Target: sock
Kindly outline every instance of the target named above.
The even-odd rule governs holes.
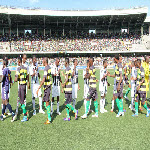
[[[89,104],[90,106],[90,101],[86,101],[86,114],[85,112],[86,116],[88,114]]]
[[[18,99],[19,99],[18,97],[17,102],[16,113],[17,114],[18,114],[18,110],[19,104]]]
[[[128,88],[126,93],[125,96],[128,96],[129,91],[130,93],[131,88]]]
[[[3,109],[3,104],[1,104],[1,109]]]
[[[88,111],[90,111],[91,104],[91,100],[90,98],[90,103]]]
[[[35,110],[35,98],[32,98],[33,110]]]
[[[42,97],[39,97],[39,106],[40,108],[38,109],[42,110]]]
[[[119,111],[120,111],[119,99],[117,97],[116,102],[117,106]]]
[[[95,110],[95,114],[98,115],[98,104],[97,100],[95,101],[94,102]]]
[[[134,98],[132,96],[131,103],[132,108],[133,108],[134,102]]]
[[[69,108],[67,106],[66,104],[66,106],[67,118],[70,118],[69,113]]]
[[[121,99],[119,100],[120,108],[120,112],[123,112],[123,100]]]
[[[6,104],[5,114],[6,113],[8,112],[8,108]]]
[[[76,109],[74,109],[74,107],[70,104],[65,105],[70,109],[75,113],[76,113]]]
[[[22,108],[24,116],[26,116],[26,111],[27,113],[25,106],[25,104],[22,104],[21,108]]]
[[[75,110],[76,99],[73,99],[73,107]]]
[[[112,108],[114,111],[114,100],[112,100]]]
[[[54,102],[51,102],[51,113],[53,113],[53,108]]]
[[[100,99],[100,111],[102,111],[102,110],[103,106],[102,108],[103,103],[103,99]]]
[[[9,110],[10,113],[12,113],[12,108],[10,104],[8,103],[6,106]]]
[[[57,102],[57,113],[59,113],[59,102]]]
[[[49,106],[48,104],[47,109],[48,120],[51,121],[50,108],[50,104]]]
[[[6,107],[7,106],[3,104],[2,114],[4,115]]]
[[[138,102],[135,102],[135,113],[139,114],[138,113]]]
[[[86,102],[87,102],[85,98],[84,102],[85,110],[85,114],[86,112]]]
[[[148,108],[146,103],[146,101],[144,105],[143,105],[146,110],[148,110]]]
[[[105,99],[103,99],[103,111],[105,108]]]
[[[24,102],[25,108],[26,106],[26,100],[25,98]]]

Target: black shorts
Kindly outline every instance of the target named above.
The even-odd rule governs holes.
[[[92,99],[93,101],[98,98],[98,96],[96,88],[91,88],[90,86],[89,91],[87,97],[87,99],[90,99],[88,100]]]
[[[43,102],[49,102],[50,100],[50,98],[51,86],[47,88],[44,90]]]
[[[72,101],[72,93],[65,93],[65,104],[70,104]]]
[[[142,103],[146,101],[146,93],[140,93],[140,91],[137,91],[135,95],[135,100],[139,100],[138,101],[140,100]]]
[[[26,99],[26,85],[19,85],[19,89],[18,93],[19,101],[20,104],[24,104],[24,100]]]
[[[114,94],[114,96],[120,99],[123,97],[123,84],[121,82],[120,86],[120,90],[118,92],[117,89],[119,85],[119,83],[117,83],[116,86],[116,90]]]

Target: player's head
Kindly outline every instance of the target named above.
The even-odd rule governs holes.
[[[22,62],[22,58],[20,57],[18,57],[18,66],[21,66]]]
[[[137,67],[140,68],[141,64],[141,59],[137,59]]]
[[[3,61],[5,61],[5,66],[8,66],[8,58],[9,57],[5,56],[3,57]]]
[[[115,55],[114,58],[114,62],[117,63],[119,62],[119,55]]]
[[[59,66],[60,59],[58,58],[56,58],[55,61],[56,66]]]
[[[146,63],[149,63],[149,56],[145,56],[144,58]]]
[[[104,68],[107,68],[107,59],[104,59],[103,64]]]
[[[92,66],[94,61],[94,57],[91,56],[89,59],[89,66]]]
[[[78,62],[76,58],[73,60],[73,63],[76,67],[78,64]]]
[[[65,67],[69,66],[69,58],[65,58]]]
[[[36,56],[34,54],[32,59],[33,65],[35,65],[37,61],[36,58]]]
[[[89,67],[89,60],[87,60],[87,67]]]
[[[27,59],[27,55],[25,54],[24,53],[22,59],[23,63],[25,63]]]
[[[48,64],[48,59],[49,58],[45,57],[43,59],[43,66],[49,65]]]
[[[135,61],[132,61],[131,63],[131,67],[134,67],[135,65]]]

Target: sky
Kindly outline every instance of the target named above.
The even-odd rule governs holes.
[[[90,10],[95,10],[112,9],[129,8],[137,7],[142,6],[147,6],[149,9],[148,16],[150,16],[150,0],[0,0],[0,5],[14,6],[17,7],[32,7],[30,8],[38,7],[42,9],[62,10]]]

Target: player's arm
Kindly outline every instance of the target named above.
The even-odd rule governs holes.
[[[66,74],[64,83],[62,85],[63,89],[68,81],[68,74]]]
[[[126,74],[127,70],[126,66],[124,70],[125,78],[127,78]]]
[[[72,71],[72,78],[75,74],[75,72],[76,66],[74,64],[74,69]]]
[[[110,77],[111,77],[115,78],[115,74],[113,75],[112,76],[109,72],[108,75]]]
[[[0,77],[0,83],[3,81],[4,77],[2,74]]]

